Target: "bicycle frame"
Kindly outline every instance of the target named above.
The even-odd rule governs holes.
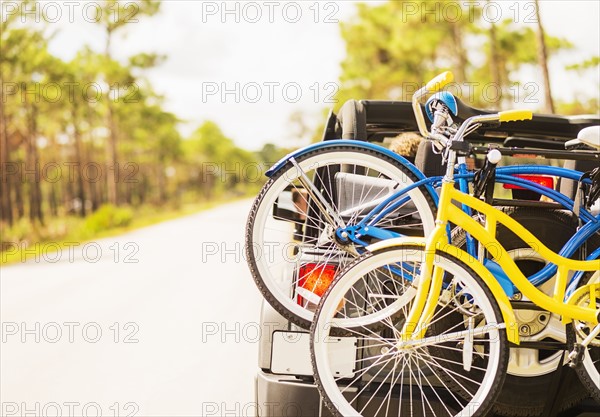
[[[432,177],[428,179],[422,180],[390,196],[380,203],[357,224],[343,228],[339,228],[336,232],[339,239],[347,239],[358,245],[364,246],[368,244],[361,238],[369,237],[383,240],[397,238],[400,234],[376,226],[377,222],[410,199],[407,192],[424,184],[428,184],[434,187],[443,177]],[[534,165],[530,166],[497,167],[496,182],[517,185],[527,189],[535,191],[561,204],[565,209],[574,210],[574,201],[554,190],[544,187],[525,179],[514,177],[515,174],[537,174],[559,176],[566,179],[577,180],[581,177],[582,173],[558,167]],[[588,238],[600,229],[600,215],[596,216],[591,215],[587,210],[583,209],[579,212],[581,220],[586,223],[563,247],[559,254],[565,257],[570,257],[586,242]],[[548,263],[544,268],[528,278],[533,285],[538,286],[550,280],[556,273],[557,267],[552,263]],[[468,183],[473,180],[474,174],[466,172],[466,165],[462,162],[457,169],[458,175],[454,176],[458,180],[461,193],[468,193]],[[500,271],[493,274],[501,284],[508,296],[512,297],[518,290],[513,284],[508,276]],[[477,258],[477,249],[471,236],[467,233],[467,253]],[[569,283],[568,295],[573,292],[573,280],[579,279],[579,275],[575,275]],[[471,208],[463,204],[462,211],[471,216]],[[596,259],[600,253],[593,252],[590,259]],[[449,227],[447,231],[448,238],[446,244],[450,241]],[[405,277],[411,281],[413,277]]]
[[[558,203],[566,209],[573,210],[575,205],[573,201],[561,193],[525,179],[513,176],[520,174],[534,174],[555,176],[578,181],[583,173],[559,167],[535,165],[521,166],[499,167],[496,172],[496,182],[501,183],[515,185],[537,192]],[[352,235],[368,236],[381,239],[399,237],[400,235],[390,231],[378,229],[375,224],[384,217],[409,200],[408,192],[416,188],[426,185],[435,188],[442,181],[442,176],[425,178],[393,194],[380,203],[357,224],[344,230],[354,232],[348,238],[358,244],[366,244],[358,237]],[[467,193],[466,185],[474,179],[474,173],[458,173],[455,178],[459,180],[461,191]],[[600,216],[594,216],[582,207],[580,215],[582,222],[600,222]],[[584,183],[591,183],[587,179]]]
[[[600,271],[600,260],[573,260],[552,251],[523,226],[506,214],[481,200],[455,189],[454,170],[457,155],[452,146],[454,142],[461,142],[471,126],[488,122],[506,122],[532,119],[531,111],[516,110],[471,117],[464,122],[451,140],[433,131],[427,132],[419,102],[428,93],[438,91],[452,79],[451,73],[442,73],[413,95],[413,105],[421,134],[447,149],[448,167],[442,183],[435,229],[430,236],[415,242],[407,238],[392,239],[368,247],[370,251],[390,247],[416,244],[424,247],[425,259],[419,275],[413,284],[417,289],[414,300],[401,332],[397,348],[402,350],[404,346],[426,344],[425,333],[435,311],[444,283],[444,271],[435,265],[436,251],[451,253],[469,265],[473,271],[483,279],[499,306],[503,316],[503,323],[491,325],[507,329],[508,340],[518,345],[520,341],[515,313],[505,292],[492,274],[481,262],[459,248],[447,242],[446,229],[450,223],[458,224],[484,248],[488,251],[521,293],[536,305],[562,317],[564,323],[569,323],[574,319],[592,323],[595,327],[582,345],[586,344],[600,332],[600,310],[596,310],[595,291],[600,288],[600,284],[589,284],[579,288],[565,301],[569,272],[574,271]],[[553,296],[546,295],[527,279],[496,238],[496,230],[499,222],[527,242],[530,247],[536,246],[539,254],[558,268]],[[481,225],[468,214],[466,208],[473,209],[485,216],[485,225]],[[576,306],[577,297],[584,295],[590,290],[590,307]],[[486,333],[485,329],[466,329],[473,336]],[[454,337],[464,337],[464,331],[455,333]],[[455,206],[454,202],[462,204],[463,210]],[[588,219],[593,224],[598,219]],[[600,254],[599,249],[591,255]]]
[[[301,172],[300,180],[316,208],[324,216],[324,222],[334,229],[339,243],[343,244],[345,250],[357,256],[361,250],[354,245],[364,247],[368,244],[361,237],[371,237],[382,240],[395,239],[399,234],[375,226],[383,217],[392,212],[410,199],[409,192],[420,186],[425,193],[430,194],[436,203],[438,197],[434,187],[442,177],[427,178],[413,165],[404,159],[377,145],[352,143],[352,146],[368,149],[375,149],[397,160],[416,176],[417,182],[401,191],[374,203],[376,207],[356,225],[346,226],[342,217],[353,210],[338,215],[329,203]],[[565,208],[577,212],[581,221],[586,224],[567,242],[555,259],[566,259],[577,251],[591,235],[600,229],[600,216],[593,217],[586,209],[577,210],[573,201],[558,192],[530,181],[515,177],[516,174],[545,174],[580,181],[582,173],[556,167],[532,165],[534,166],[500,167],[496,170],[496,182],[516,185],[548,197]],[[482,273],[495,277],[497,286],[503,290],[506,306],[503,312],[512,311],[507,296],[513,296],[516,290],[527,296],[519,287],[524,285],[512,281],[513,270],[499,263],[489,262],[490,268],[486,268],[486,264],[482,264]],[[522,120],[526,117],[531,118],[531,112],[514,111],[496,115],[489,114],[472,117],[460,126],[454,137],[462,139],[468,132],[469,123]],[[433,87],[437,81],[433,80],[413,97],[413,105],[419,128],[422,135],[443,145],[447,139],[432,128],[432,133],[427,131],[418,100],[440,86]],[[455,177],[461,190],[456,193],[467,195],[469,182],[473,181],[474,174],[467,171],[464,158],[460,159],[456,177],[454,173],[455,152],[451,151],[448,166],[453,185]],[[566,277],[561,264],[555,264],[552,257],[548,257],[551,262],[540,271],[525,280],[533,288],[551,279],[558,272]],[[329,143],[314,145],[285,157],[268,172],[267,177],[290,163],[300,170],[295,161],[295,156],[314,150],[348,143],[345,141],[330,141]],[[451,223],[463,225],[464,219],[444,221],[445,233],[439,234],[440,226],[435,229],[440,241],[448,245]],[[464,229],[467,233],[467,250],[466,255],[476,259],[478,250],[474,238],[481,242],[471,231]],[[571,282],[567,293],[567,281],[563,286],[561,303],[567,294],[572,294],[576,289],[581,276],[576,274]],[[462,210],[454,207],[473,223],[478,223],[471,218],[471,211],[474,207],[455,198],[458,203],[462,203]],[[538,246],[539,241],[532,235],[530,240],[534,246]],[[600,257],[600,251],[594,251],[591,258]],[[441,189],[447,188],[444,181]],[[506,225],[510,231],[512,225]],[[438,276],[441,288],[443,284]],[[441,208],[443,204],[436,204]]]
[[[443,283],[443,271],[439,268],[434,267],[436,249],[443,247],[445,252],[466,253],[461,250],[448,244],[445,234],[446,225],[450,222],[458,224],[475,238],[489,251],[495,251],[494,259],[510,277],[521,293],[536,305],[548,311],[562,316],[564,322],[569,322],[574,319],[598,324],[599,312],[594,304],[590,308],[572,305],[564,302],[569,271],[600,271],[600,260],[582,261],[569,259],[550,250],[529,231],[509,216],[480,200],[455,189],[453,180],[445,180],[442,185],[436,227],[432,235],[425,240],[425,262],[417,281],[418,289],[410,312],[402,332],[402,340],[418,339],[423,337],[436,307]],[[550,262],[556,265],[558,270],[553,296],[551,297],[538,290],[523,274],[504,248],[500,245],[495,236],[498,222],[518,235],[531,246],[536,245],[538,253]],[[490,274],[481,276],[495,296],[504,302],[499,303],[505,317],[514,317],[514,312],[504,293],[499,293],[497,283],[490,282]],[[453,200],[485,215],[486,219],[484,227],[453,204]],[[462,260],[470,264],[480,262],[470,256]],[[518,344],[518,335],[508,333],[509,339]],[[595,291],[599,284],[590,284],[589,291]]]

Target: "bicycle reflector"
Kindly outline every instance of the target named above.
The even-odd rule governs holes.
[[[554,189],[554,178],[552,177],[540,175],[515,175],[515,177],[521,178],[538,184],[548,188]],[[508,189],[526,190],[526,188],[511,184],[503,184],[503,188]]]
[[[299,275],[298,288],[296,289],[297,295],[297,303],[300,305],[304,305],[306,300],[307,301],[313,304],[318,304],[320,299],[334,280],[336,273],[336,265],[326,264],[308,263],[300,266]]]

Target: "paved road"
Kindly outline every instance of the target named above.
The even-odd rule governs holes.
[[[96,415],[98,409],[105,415],[172,416],[203,415],[238,415],[252,401],[253,381],[257,360],[257,327],[261,298],[252,281],[242,255],[245,219],[250,207],[249,200],[140,230],[115,238],[106,239],[91,245],[74,247],[71,254],[64,250],[59,261],[53,263],[43,259],[1,269],[1,307],[2,335],[0,397],[3,415],[24,415],[25,410],[48,415]]]

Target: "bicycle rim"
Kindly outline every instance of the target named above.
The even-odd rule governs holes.
[[[421,344],[398,346],[399,334],[412,301],[408,301],[397,313],[380,316],[379,320],[384,330],[375,332],[368,316],[376,315],[397,298],[402,298],[410,286],[400,283],[386,285],[387,293],[381,295],[383,270],[402,269],[418,274],[424,251],[417,247],[403,247],[384,251],[362,257],[336,281],[319,306],[311,331],[311,348],[314,371],[318,386],[329,408],[337,415],[395,416],[399,415],[434,416],[485,415],[501,388],[507,364],[508,347],[499,309],[491,294],[481,279],[462,263],[443,254],[437,257],[436,264],[446,271],[446,286],[426,335]],[[357,346],[352,363],[340,364],[340,358],[353,356],[337,350],[339,337],[330,337],[339,326],[340,318],[357,299],[363,304],[353,309],[352,327],[347,335]],[[356,325],[361,314],[369,324],[361,327]],[[357,288],[367,288],[362,294],[357,294]]]
[[[356,255],[338,244],[334,235],[335,230],[324,219],[311,203],[298,179],[300,175],[296,167],[289,165],[267,184],[255,202],[249,218],[246,247],[247,259],[256,282],[263,295],[280,314],[297,324],[309,328],[321,292],[314,290],[315,282],[323,287],[323,275],[330,266],[337,272]],[[405,168],[381,153],[341,147],[305,155],[295,160],[305,176],[319,187],[328,204],[342,217],[347,226],[355,224],[380,201],[418,180]],[[409,192],[410,201],[391,212],[377,223],[378,227],[404,234],[422,235],[433,229],[435,216],[434,202],[427,193],[418,188]],[[281,218],[274,209],[280,205],[282,196],[286,191],[300,195],[305,208],[299,211],[302,218],[294,222]],[[317,295],[311,299],[308,291],[297,291],[302,286]],[[294,228],[301,231],[295,235],[299,240],[293,241]],[[306,270],[302,270],[303,265],[312,265]],[[307,283],[309,273],[312,281]],[[360,246],[352,249],[364,250]]]

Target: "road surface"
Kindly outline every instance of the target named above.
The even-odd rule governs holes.
[[[19,415],[79,415],[136,416],[249,415],[253,396],[253,379],[257,369],[258,325],[261,297],[252,280],[243,257],[245,222],[251,202],[244,201],[86,245],[74,246],[70,249],[1,269],[1,310],[2,332],[0,396],[2,416]]]

